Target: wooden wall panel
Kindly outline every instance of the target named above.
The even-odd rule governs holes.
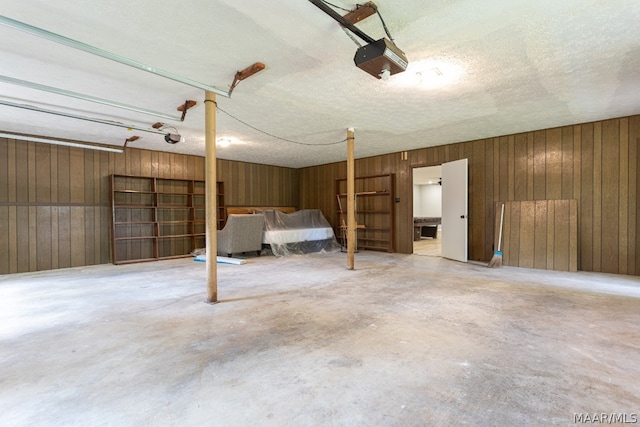
[[[356,160],[356,175],[371,175],[379,173],[396,173],[396,193],[401,198],[396,207],[396,250],[403,253],[412,253],[412,237],[410,228],[405,232],[406,225],[411,223],[411,168],[429,166],[464,158],[469,158],[469,260],[489,261],[497,238],[495,201],[521,201],[576,200],[576,204],[559,208],[546,202],[546,220],[542,205],[534,206],[535,244],[533,248],[516,246],[518,251],[507,254],[506,248],[520,243],[520,229],[504,236],[505,258],[511,257],[515,265],[531,254],[534,267],[564,268],[627,274],[640,274],[639,199],[637,193],[640,188],[638,142],[640,138],[640,115],[625,118],[581,124],[453,144],[442,147],[431,147],[409,151],[406,176],[398,172],[404,168],[399,153]],[[345,162],[299,169],[300,207],[329,209],[334,191],[331,180],[344,177]],[[513,206],[506,213],[513,222],[527,224],[529,210],[521,211],[521,206]],[[564,224],[568,219],[568,227],[576,227],[576,235],[568,234]],[[337,215],[326,216],[335,226]],[[555,259],[558,253],[563,254],[560,259]],[[532,233],[524,230],[525,237]]]
[[[603,272],[613,272],[618,271],[619,248],[618,244],[619,234],[619,199],[620,153],[620,138],[619,131],[620,119],[615,120],[608,120],[602,123],[601,154],[601,193],[600,212],[601,231],[601,264]]]
[[[577,236],[568,243],[577,247],[576,263],[581,270],[640,275],[640,223],[638,190],[640,186],[639,162],[640,116],[621,118],[409,151],[407,161],[397,153],[356,160],[356,175],[396,174],[395,249],[402,253],[412,253],[411,209],[412,205],[411,171],[413,167],[430,166],[463,158],[469,158],[470,193],[469,259],[488,262],[493,253],[496,236],[496,202],[575,199]],[[9,225],[5,253],[0,252],[0,274],[27,271],[45,267],[58,268],[109,261],[109,174],[134,174],[185,179],[203,179],[205,166],[203,157],[148,151],[128,147],[124,154],[100,153],[59,146],[49,146],[10,139],[0,139],[0,205],[2,222]],[[333,225],[339,218],[335,208],[335,179],[346,177],[345,161],[297,170],[217,159],[218,180],[225,182],[225,204],[241,206],[270,205],[320,208]],[[566,230],[557,229],[555,205],[547,205],[546,240],[543,244],[542,207],[537,204],[533,207],[534,248],[523,248],[522,255],[532,254],[534,267],[543,266],[545,250],[547,269],[556,264],[556,245],[565,243],[560,237]],[[505,258],[518,263],[522,252],[508,254],[506,249],[521,242],[516,232],[504,236]],[[511,207],[506,214],[512,222],[524,220],[520,207]]]
[[[0,206],[0,271],[10,272],[10,257],[9,253],[10,243],[9,229],[10,225],[9,220],[9,206]],[[0,167],[2,166],[0,163]]]
[[[637,167],[640,163],[640,152],[639,148],[640,142],[640,116],[634,116],[629,118],[628,132],[629,150],[629,189],[628,216],[629,232],[627,266],[627,273],[640,275],[640,216],[638,211],[640,210],[640,197],[638,197],[638,191],[640,191],[640,172]]]
[[[110,262],[110,175],[115,173],[203,180],[204,176],[204,158],[200,157],[127,148],[124,154],[109,153],[0,138],[0,274],[23,272],[97,264]],[[219,181],[227,181],[230,175],[219,172],[234,170],[243,176],[243,187],[231,185],[227,196],[244,205],[298,206],[298,170],[271,166],[218,160]],[[124,250],[144,250],[131,246]]]
[[[503,261],[504,265],[528,268],[537,268],[564,271],[577,271],[577,212],[577,200],[544,200],[542,201],[513,201],[505,203],[505,210],[510,215],[505,215],[504,228],[504,235],[508,237],[508,243],[503,250]]]

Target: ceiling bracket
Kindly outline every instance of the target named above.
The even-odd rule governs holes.
[[[191,108],[197,104],[197,102],[193,100],[186,100],[184,104],[177,107],[177,111],[181,111],[182,113],[180,120],[181,122],[184,121],[186,114],[187,110]]]
[[[257,62],[236,73],[235,75],[229,91],[229,97],[231,94],[234,89],[239,83],[241,81],[252,76],[265,68],[265,63]]]
[[[139,139],[141,137],[135,135],[128,138],[126,139],[124,144],[123,147],[124,148],[126,148],[129,142],[133,142]]]

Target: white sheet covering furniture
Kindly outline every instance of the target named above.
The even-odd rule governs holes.
[[[319,209],[300,210],[289,214],[274,210],[255,211],[263,214],[265,218],[265,226],[263,236],[263,244],[269,244],[274,255],[281,256],[314,252],[332,252],[338,250],[339,246],[332,228]]]

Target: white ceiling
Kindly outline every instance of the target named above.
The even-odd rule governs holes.
[[[266,64],[266,69],[239,84],[230,99],[218,95],[218,107],[263,132],[301,143],[287,142],[259,132],[219,111],[217,118],[217,136],[237,138],[242,144],[217,149],[218,158],[292,167],[301,167],[345,160],[346,143],[328,145],[345,139],[347,127],[355,127],[356,158],[640,113],[640,0],[576,1],[530,0],[435,0],[375,1],[394,39],[410,60],[409,69],[382,82],[352,64],[357,46],[332,19],[307,0],[254,1],[244,0],[155,1],[0,0],[1,15],[227,91],[236,72],[258,61]],[[133,134],[142,137],[129,145],[148,149],[204,155],[204,96],[203,91],[0,25],[0,75],[11,77],[172,114],[188,98],[199,104],[188,112],[185,122],[160,120],[177,128],[187,141],[172,146],[159,135],[8,107],[0,105],[0,130],[118,145]],[[0,99],[148,128],[159,118],[0,82]],[[375,15],[358,26],[376,40],[386,34]],[[416,72],[428,74],[436,67],[443,74],[430,84],[418,84]],[[356,3],[334,0],[335,4],[351,9]]]

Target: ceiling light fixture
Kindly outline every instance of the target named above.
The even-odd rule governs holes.
[[[18,134],[0,133],[0,137],[23,140],[28,141],[58,145],[79,148],[110,152],[117,153],[123,153],[123,149],[117,148],[113,148],[100,145],[92,145],[46,138],[41,138],[22,135]]]
[[[164,136],[165,141],[170,144],[175,144],[179,142],[185,142],[185,138],[179,134],[176,128],[172,126],[168,126],[161,122],[157,122],[152,125],[153,129],[158,129],[159,131],[170,130],[174,132],[165,133]]]
[[[170,133],[166,133],[164,137],[165,141],[170,144],[175,144],[179,142],[184,142],[185,140],[186,139],[179,134]]]

